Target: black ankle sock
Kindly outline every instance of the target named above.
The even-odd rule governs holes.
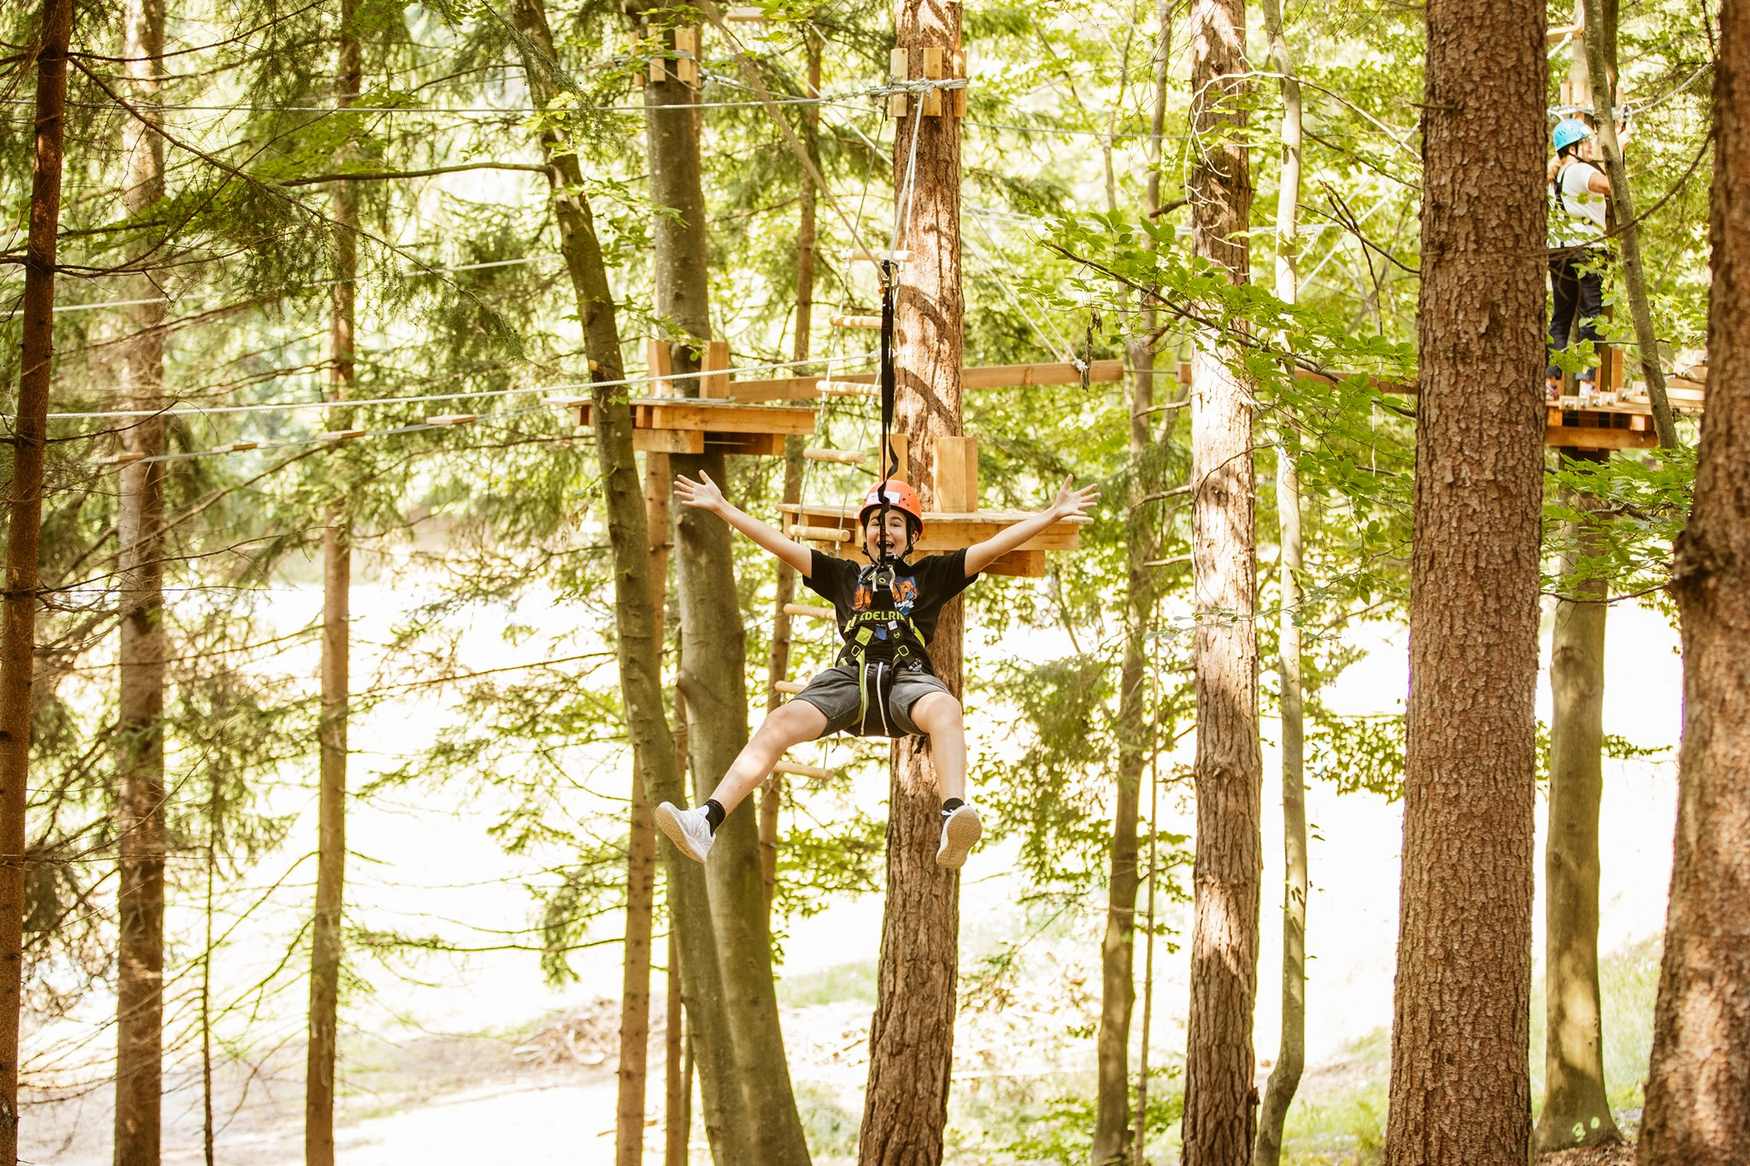
[[[946,817],[951,814],[954,810],[965,804],[962,798],[947,798],[942,805],[942,816]]]
[[[713,835],[724,820],[726,812],[723,806],[712,798],[705,803],[705,809],[709,830]]]

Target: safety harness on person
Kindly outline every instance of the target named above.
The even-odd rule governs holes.
[[[892,353],[897,267],[890,259],[881,263],[882,301],[880,368],[882,477],[858,515],[859,538],[866,541],[868,511],[878,510],[880,526],[879,557],[858,573],[857,592],[867,591],[872,599],[869,608],[853,613],[844,630],[848,645],[840,657],[857,668],[859,679],[859,708],[856,735],[895,735],[887,714],[895,678],[903,671],[924,671],[927,645],[907,611],[902,611],[893,593],[898,566],[911,552],[923,520],[908,486],[900,485],[906,491],[907,539],[904,551],[895,557],[885,537],[888,515],[894,507],[895,492],[889,489],[899,461],[890,441],[896,388]],[[871,725],[871,704],[879,716]]]

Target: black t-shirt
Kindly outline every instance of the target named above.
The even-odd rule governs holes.
[[[837,662],[854,662],[860,649],[870,658],[916,659],[926,671],[931,667],[924,650],[932,638],[942,607],[974,581],[965,572],[965,548],[946,553],[926,556],[914,562],[894,562],[892,588],[877,587],[876,568],[813,550],[806,586],[833,604],[844,643]]]

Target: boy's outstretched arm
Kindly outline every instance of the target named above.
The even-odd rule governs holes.
[[[682,475],[675,479],[675,493],[684,505],[712,513],[796,570],[805,578],[810,576],[813,555],[809,549],[768,524],[747,514],[727,501],[716,484],[701,470],[697,482]]]
[[[1020,546],[1055,522],[1067,517],[1083,515],[1098,497],[1098,487],[1073,488],[1071,479],[1066,479],[1052,506],[1006,528],[967,549],[964,569],[968,576],[980,573],[998,557]]]

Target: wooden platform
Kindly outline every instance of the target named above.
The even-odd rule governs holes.
[[[735,401],[671,396],[635,399],[630,402],[634,428],[633,441],[635,450],[660,453],[691,454],[710,452],[781,457],[787,436],[813,434],[817,418],[813,407],[750,404]],[[588,398],[566,398],[553,401],[558,406],[577,409],[580,427],[592,425],[592,406]]]
[[[1555,448],[1594,450],[1641,449],[1657,447],[1658,442],[1649,405],[1631,402],[1606,403],[1573,397],[1565,397],[1546,406],[1545,444]]]
[[[928,554],[969,547],[1030,516],[1030,512],[1006,510],[966,512],[926,512],[923,533],[914,549],[917,554]],[[787,533],[846,557],[856,557],[857,506],[805,503],[780,505]],[[1045,556],[1048,551],[1065,551],[1079,548],[1080,528],[1092,520],[1083,516],[1058,521],[1017,549],[996,559],[984,573],[1036,578],[1045,575]]]

